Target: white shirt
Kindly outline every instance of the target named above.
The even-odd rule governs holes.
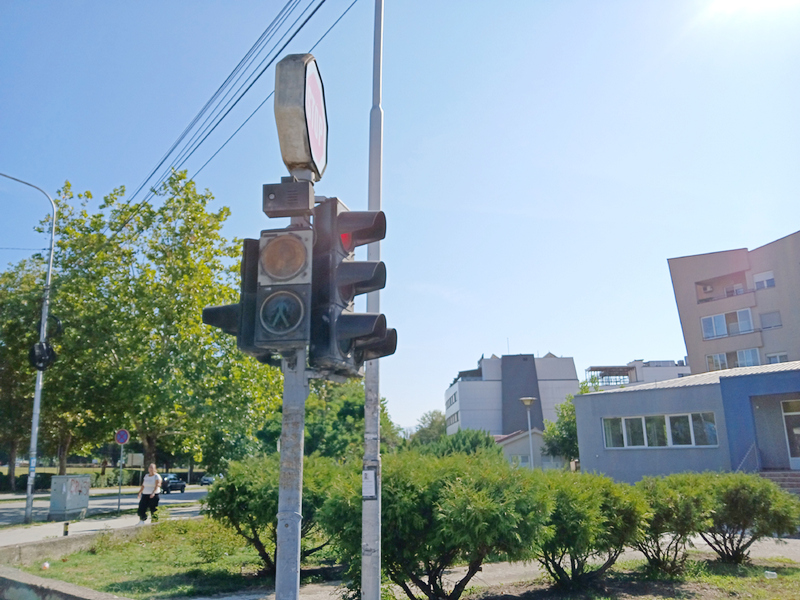
[[[143,482],[143,495],[149,496],[155,492],[156,484],[158,481],[159,486],[162,479],[159,474],[151,475],[147,474],[149,475],[145,475]]]

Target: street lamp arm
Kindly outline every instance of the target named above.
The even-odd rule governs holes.
[[[37,452],[39,418],[43,381],[43,371],[37,369],[32,421],[32,425],[29,456],[29,469],[27,487],[25,518],[25,523],[31,523]],[[45,191],[37,186],[6,174],[0,173],[4,177],[36,189],[45,195],[51,204],[52,210],[51,237],[48,264],[44,289],[40,328],[40,343],[46,343],[50,288],[52,277],[57,210],[55,202]]]

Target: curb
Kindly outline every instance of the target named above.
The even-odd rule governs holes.
[[[71,537],[62,537],[24,543],[15,545],[0,547],[0,565],[18,565],[29,564],[44,558],[57,559],[71,553],[90,549],[99,536],[112,534],[116,539],[129,539],[135,536],[139,530],[132,528],[125,528],[78,535]],[[0,594],[0,598],[6,597]]]
[[[48,579],[29,574],[7,566],[0,565],[0,598],[12,600],[128,600],[123,597],[93,590],[54,579]]]

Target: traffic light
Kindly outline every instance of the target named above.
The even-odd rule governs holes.
[[[357,376],[364,361],[390,355],[395,352],[397,340],[396,330],[387,328],[385,315],[376,313],[354,313],[354,296],[384,288],[386,281],[386,267],[381,261],[355,261],[353,252],[356,247],[383,239],[386,231],[385,214],[381,211],[352,212],[336,198],[327,198],[314,208],[314,229],[312,303],[309,362],[312,367],[320,371],[349,376]]]

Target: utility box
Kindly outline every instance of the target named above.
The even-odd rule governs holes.
[[[85,518],[88,509],[91,475],[67,475],[65,476],[53,476],[51,482],[50,509],[48,516],[48,521],[65,521]]]

